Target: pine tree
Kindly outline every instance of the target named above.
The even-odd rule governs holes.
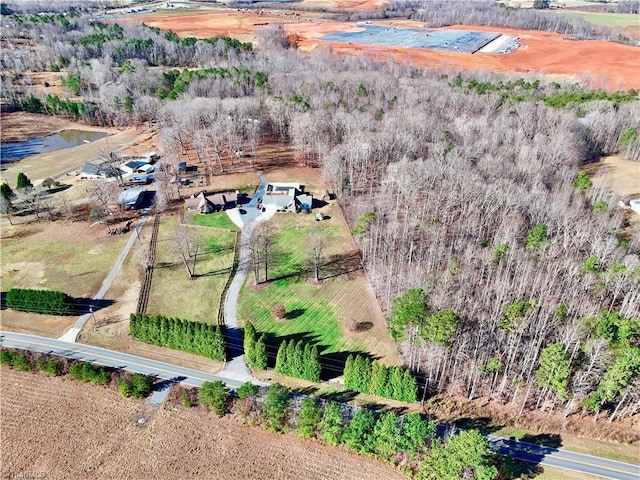
[[[317,404],[314,398],[309,397],[302,400],[301,410],[298,416],[297,425],[297,431],[299,436],[303,438],[312,438],[320,420],[322,412],[320,408]]]
[[[261,370],[266,369],[268,361],[266,349],[266,339],[264,333],[255,345],[254,352],[254,368]]]
[[[436,427],[435,422],[431,421],[428,423],[424,421],[419,413],[411,413],[404,416],[401,429],[402,441],[402,448],[403,448],[412,455],[415,455],[421,451],[425,446],[429,437],[435,435],[436,431]]]
[[[33,186],[31,181],[30,180],[23,172],[19,172],[17,176],[17,182],[16,187],[18,190],[30,188]]]
[[[325,405],[324,410],[320,424],[321,436],[322,440],[329,445],[335,445],[339,444],[342,438],[343,430],[344,429],[342,416],[340,410],[340,405],[335,402],[330,402]]]
[[[371,411],[364,409],[360,409],[355,414],[351,421],[345,429],[343,439],[346,446],[352,450],[363,453],[369,453],[373,451],[373,433],[376,423],[375,415]]]
[[[275,431],[281,431],[289,399],[288,392],[283,386],[277,383],[269,385],[264,403],[264,409],[263,414],[268,428]]]
[[[401,429],[398,423],[398,418],[393,412],[388,412],[381,415],[375,425],[373,434],[374,440],[374,450],[385,460],[401,450],[402,446],[402,442]]]

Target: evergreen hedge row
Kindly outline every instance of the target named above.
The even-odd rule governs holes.
[[[62,292],[49,290],[40,290],[12,288],[6,293],[6,303],[8,308],[21,311],[55,315],[69,315],[72,311],[72,300],[69,296]]]
[[[183,351],[222,361],[226,359],[225,344],[221,327],[209,324],[165,317],[160,315],[152,316],[144,314],[130,314],[130,333],[133,338],[151,344]]]
[[[296,344],[292,338],[289,342],[282,342],[279,347],[276,359],[275,370],[278,373],[289,376],[304,379],[313,382],[320,382],[321,368],[317,346],[312,347],[308,344],[298,341]]]
[[[350,390],[405,402],[417,402],[417,388],[416,379],[411,375],[410,371],[402,367],[389,367],[360,355],[350,355],[347,359],[344,371],[344,379],[345,387]]]

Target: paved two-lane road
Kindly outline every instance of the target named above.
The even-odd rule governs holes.
[[[226,375],[222,372],[218,374],[211,374],[119,352],[83,344],[73,343],[62,340],[4,331],[0,331],[0,346],[30,350],[64,356],[69,358],[148,375],[197,387],[201,386],[203,382],[221,380],[230,387],[234,388],[239,386],[245,381],[240,381],[232,375]]]
[[[221,380],[231,387],[238,387],[241,383],[232,372],[221,372],[215,375],[127,354],[86,345],[66,342],[60,340],[10,332],[0,331],[0,346],[31,350],[59,355],[75,359],[154,376],[167,380],[174,381],[198,387],[205,381]],[[495,451],[503,455],[512,455],[516,460],[555,467],[614,480],[640,480],[640,466],[567,451],[488,435],[487,437]]]

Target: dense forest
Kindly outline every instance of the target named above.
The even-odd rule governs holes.
[[[601,155],[618,153],[640,161],[640,102],[637,92],[590,92],[576,84],[562,84],[532,77],[516,79],[487,74],[465,75],[430,71],[364,58],[339,58],[326,49],[304,54],[290,48],[282,29],[274,26],[261,30],[258,49],[229,39],[192,40],[144,26],[108,24],[80,15],[44,17],[15,14],[3,17],[2,94],[10,108],[65,115],[105,126],[147,122],[158,126],[169,163],[176,165],[181,148],[191,147],[213,172],[222,170],[221,158],[243,149],[253,152],[267,135],[294,146],[301,163],[320,168],[335,191],[361,248],[361,255],[407,367],[417,375],[426,395],[442,392],[514,402],[524,409],[534,408],[570,414],[586,407],[596,412],[607,409],[610,420],[635,415],[640,407],[640,269],[638,232],[628,226],[615,193],[593,184],[581,169]],[[62,72],[67,97],[54,97],[31,85],[30,72],[54,69]]]

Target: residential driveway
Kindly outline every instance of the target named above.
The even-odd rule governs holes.
[[[247,212],[241,215],[238,208],[227,211],[230,218],[238,227],[242,229],[238,265],[235,276],[231,283],[224,302],[224,320],[227,330],[230,359],[225,365],[223,371],[225,375],[233,376],[236,380],[254,381],[250,370],[246,364],[243,349],[243,337],[239,325],[237,315],[237,303],[239,294],[245,282],[247,273],[250,269],[249,260],[249,245],[252,230],[258,222],[268,219],[275,213],[275,208],[269,208],[267,212],[257,209],[257,204],[262,203],[267,185],[267,180],[261,172],[256,172],[260,179],[260,183],[254,195],[248,203],[241,207]]]
[[[128,255],[149,213],[148,209],[138,221],[135,227],[132,231],[128,240],[108,275],[107,276],[98,292],[93,298],[97,300],[103,299],[110,287],[114,279],[118,273],[124,261]],[[58,339],[60,340],[75,343],[79,333],[87,322],[92,317],[92,312],[79,317],[75,324]]]

